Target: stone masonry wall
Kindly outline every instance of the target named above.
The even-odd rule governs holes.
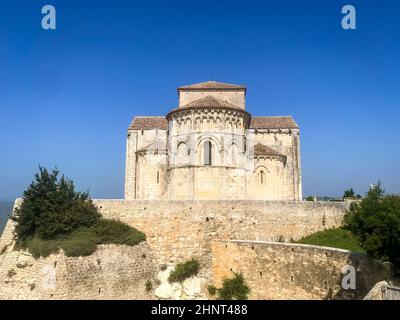
[[[346,206],[345,203],[283,201],[238,201],[220,200],[198,201],[152,201],[94,200],[104,217],[118,219],[144,232],[147,236],[147,240],[159,263],[170,263],[181,262],[194,256],[199,258],[205,268],[203,272],[208,272],[211,262],[211,241],[217,239],[275,241],[279,239],[286,240],[297,239],[323,229],[335,227],[341,225]]]
[[[357,254],[346,250],[297,244],[247,241],[214,241],[212,247],[212,272],[214,285],[221,287],[223,277],[232,277],[233,272],[242,272],[246,282],[251,289],[250,299],[362,299],[377,282],[390,279],[391,274],[389,265],[372,260],[361,254]],[[342,268],[347,265],[353,265],[356,270],[356,290],[352,292],[341,290]]]
[[[0,241],[0,299],[152,299],[154,295],[146,293],[145,286],[147,279],[153,279],[157,270],[161,264],[174,264],[195,257],[199,259],[202,267],[199,276],[204,277],[209,284],[220,281],[231,269],[245,272],[254,292],[253,298],[274,298],[292,297],[309,298],[323,298],[334,284],[328,283],[328,289],[318,288],[318,281],[330,277],[324,268],[336,275],[339,265],[336,261],[343,262],[346,255],[333,255],[333,263],[325,254],[311,255],[300,250],[294,255],[287,251],[274,249],[269,258],[274,262],[269,264],[262,258],[254,256],[255,252],[268,252],[264,247],[255,251],[244,246],[232,245],[227,247],[215,244],[216,239],[231,240],[275,241],[279,239],[296,239],[325,228],[340,226],[346,207],[344,203],[278,201],[152,201],[94,200],[104,217],[118,219],[145,232],[148,241],[133,247],[109,245],[100,246],[92,256],[79,258],[67,257],[60,253],[36,260],[27,252],[14,250],[13,222],[9,219]],[[315,276],[316,288],[311,287],[311,282],[297,282],[298,290],[293,286],[284,270],[291,270],[295,280],[302,274],[305,264],[313,265],[313,259],[327,264],[314,272],[321,272],[322,276]],[[260,271],[266,276],[269,270],[275,270],[271,279],[274,284],[270,289],[261,283],[257,284],[257,275]]]
[[[143,242],[133,247],[128,246],[106,245],[100,245],[93,254],[87,257],[66,257],[63,253],[53,254],[45,258],[35,259],[26,251],[14,251],[14,227],[13,222],[9,220],[0,239],[0,299],[125,299],[155,299],[154,294],[146,292],[146,281],[155,279],[158,266],[154,256],[147,243]]]

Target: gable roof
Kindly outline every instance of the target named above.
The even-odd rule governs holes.
[[[298,126],[294,120],[291,116],[262,116],[258,117],[252,117],[251,119],[249,128],[256,129],[283,129],[298,128]]]
[[[241,89],[246,90],[246,86],[219,82],[213,81],[206,81],[208,82],[203,82],[190,85],[186,85],[184,86],[178,87],[178,91],[183,90],[208,90],[206,89],[213,90],[234,90]]]
[[[214,97],[210,95],[209,95],[205,97],[191,102],[185,105],[176,108],[172,110],[172,111],[180,109],[195,108],[213,107],[238,109],[243,110],[238,107],[230,103],[220,99]]]
[[[139,116],[134,118],[129,128],[129,130],[133,130],[152,129],[156,129],[167,130],[168,128],[168,122],[165,117],[159,116]]]
[[[263,144],[259,143],[258,143],[254,145],[254,155],[257,156],[263,156],[280,157],[287,157],[282,154]]]
[[[209,95],[205,97],[191,102],[185,105],[177,107],[170,111],[166,116],[167,120],[170,120],[172,115],[178,112],[192,109],[213,108],[228,109],[236,111],[245,114],[246,122],[249,124],[250,114],[244,110],[228,102],[219,99]]]

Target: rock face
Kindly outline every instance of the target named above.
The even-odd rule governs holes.
[[[381,281],[375,284],[375,285],[370,291],[364,298],[364,300],[383,300],[382,289],[388,286],[388,282],[384,281]]]
[[[160,285],[156,288],[154,293],[156,297],[160,299],[173,300],[198,300],[207,299],[206,288],[206,279],[196,276],[191,277],[185,280],[181,283],[173,282],[175,283],[169,283],[168,279],[170,274],[174,270],[174,266],[168,266],[165,271],[160,271],[157,276],[157,280],[159,281]]]
[[[154,280],[156,273],[156,263],[152,252],[147,243],[143,242],[135,246],[100,245],[92,255],[85,257],[66,257],[61,251],[44,258],[34,259],[29,252],[12,250],[14,246],[12,237],[7,237],[11,222],[10,221],[0,242],[0,299],[92,299],[156,299],[151,291],[146,291],[146,282]]]

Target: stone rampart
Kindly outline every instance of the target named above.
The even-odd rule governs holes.
[[[251,290],[250,299],[362,299],[374,286],[377,282],[391,279],[391,269],[389,264],[383,264],[369,258],[365,255],[351,252],[347,250],[299,244],[246,241],[213,241],[212,250],[212,273],[214,285],[220,288],[223,278],[229,278],[233,276],[233,272],[242,273]],[[354,266],[356,273],[356,290],[343,290],[341,283],[343,278],[342,268],[349,265]]]

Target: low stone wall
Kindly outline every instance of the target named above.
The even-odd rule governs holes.
[[[271,241],[297,239],[323,229],[341,226],[346,207],[346,203],[287,201],[236,201],[218,200],[196,201],[152,201],[94,200],[104,217],[118,219],[141,230],[147,235],[147,240],[160,263],[171,263],[180,262],[194,256],[200,259],[204,266],[211,267],[211,241],[215,239],[238,239]]]
[[[214,285],[220,288],[224,277],[232,278],[233,272],[242,272],[245,279],[251,290],[251,299],[362,299],[377,282],[390,279],[391,275],[390,266],[370,259],[366,256],[345,250],[307,245],[284,243],[258,242],[252,241],[231,241],[217,240],[212,243],[212,273]],[[356,270],[356,291],[346,291],[341,288],[342,274],[342,268],[347,265],[353,265]]]

